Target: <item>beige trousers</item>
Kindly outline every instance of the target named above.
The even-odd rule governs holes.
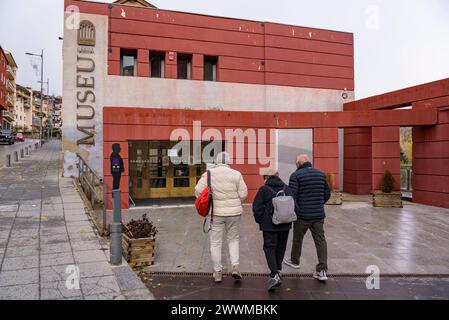
[[[210,234],[210,240],[211,256],[213,264],[214,271],[220,271],[223,269],[222,262],[222,250],[223,238],[225,231],[226,233],[227,241],[229,249],[229,254],[232,266],[237,268],[239,264],[239,234],[241,215],[237,216],[233,216],[227,217],[219,216],[215,216]]]

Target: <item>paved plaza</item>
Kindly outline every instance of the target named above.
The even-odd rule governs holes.
[[[221,287],[211,281],[211,266],[208,235],[202,233],[202,220],[195,212],[192,206],[178,206],[135,208],[123,211],[124,221],[139,217],[146,212],[159,230],[156,243],[155,265],[134,272],[125,263],[115,268],[108,263],[108,245],[96,232],[73,180],[61,177],[61,155],[59,142],[52,141],[23,159],[12,167],[0,169],[0,299],[153,299],[153,295],[159,299],[355,299],[449,299],[449,210],[406,202],[403,209],[373,208],[366,198],[352,198],[340,206],[327,206],[326,234],[328,242],[330,279],[323,287],[310,277],[316,263],[315,249],[310,234],[306,236],[300,270],[284,267],[284,286],[274,295],[268,295],[265,289],[267,268],[262,248],[262,236],[252,217],[250,206],[245,206],[241,229],[241,269],[245,274],[245,280],[238,286],[227,275]],[[364,273],[369,265],[378,265],[381,275],[381,291],[366,290]],[[67,281],[75,265],[80,270],[80,289],[68,288]],[[229,270],[226,244],[222,256]]]
[[[113,268],[108,262],[108,247],[95,232],[86,213],[84,204],[71,178],[61,178],[61,147],[59,141],[53,141],[34,151],[32,154],[10,168],[0,169],[0,299],[153,299],[152,295],[126,263]],[[75,267],[79,267],[79,288],[74,287],[76,274]]]
[[[363,274],[368,266],[375,265],[379,267],[381,274],[422,274],[449,275],[449,210],[405,202],[403,208],[375,208],[362,197],[353,199],[357,201],[345,201],[342,206],[326,206],[327,218],[325,224],[325,228],[328,245],[329,267],[329,274]],[[208,236],[203,234],[202,229],[203,219],[199,217],[194,208],[184,207],[133,209],[124,211],[124,219],[138,218],[146,212],[159,230],[156,243],[155,265],[147,268],[146,271],[195,272],[211,272],[211,266]],[[250,206],[245,206],[245,212],[242,219],[240,237],[240,267],[242,272],[259,273],[267,273],[268,271],[262,247],[262,235],[253,219]],[[305,237],[300,271],[285,266],[283,272],[288,273],[312,274],[317,260],[313,241],[310,232]],[[230,266],[226,247],[223,251],[223,258],[228,260],[228,271]],[[291,239],[286,253],[290,253]]]

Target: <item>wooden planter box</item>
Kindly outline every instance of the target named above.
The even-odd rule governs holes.
[[[123,255],[130,266],[133,267],[145,266],[154,264],[155,242],[155,238],[149,238],[131,239],[123,233],[122,245]]]
[[[325,203],[328,205],[342,205],[342,196],[341,192],[337,191],[333,191],[332,190],[330,199]]]
[[[373,206],[376,207],[390,207],[401,208],[403,207],[402,200],[402,193],[400,192],[383,193],[382,191],[375,191],[373,194]]]

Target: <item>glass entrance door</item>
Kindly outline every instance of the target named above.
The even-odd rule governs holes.
[[[130,192],[133,199],[146,199],[167,198],[190,197],[194,197],[194,189],[198,180],[206,168],[206,164],[193,164],[191,158],[184,162],[174,164],[170,161],[169,150],[177,143],[170,141],[129,141]]]

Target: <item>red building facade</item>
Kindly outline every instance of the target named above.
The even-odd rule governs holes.
[[[66,153],[80,153],[103,178],[107,187],[107,206],[111,208],[112,178],[109,171],[109,157],[113,143],[120,143],[126,168],[121,185],[123,207],[128,207],[130,197],[190,196],[199,172],[204,171],[204,167],[185,168],[162,164],[171,147],[166,142],[171,140],[173,131],[182,128],[190,135],[194,135],[194,121],[201,121],[201,135],[211,128],[225,136],[226,129],[276,130],[276,137],[268,136],[262,149],[269,150],[273,144],[278,149],[280,132],[288,132],[287,138],[298,141],[298,151],[309,153],[315,166],[326,172],[335,174],[336,182],[344,191],[357,194],[368,194],[378,188],[380,177],[387,168],[399,179],[399,127],[413,125],[417,143],[414,153],[418,163],[430,163],[424,152],[435,145],[423,143],[427,139],[441,139],[448,133],[444,121],[444,98],[435,96],[433,87],[449,89],[448,80],[423,86],[431,93],[422,99],[398,103],[379,98],[371,98],[382,103],[372,105],[371,99],[352,102],[354,94],[353,34],[349,33],[265,22],[234,19],[148,8],[73,0],[65,0],[66,20],[75,12],[80,12],[81,32],[66,28],[64,38],[64,115],[63,140]],[[418,191],[415,201],[449,207],[448,193],[427,190],[422,184],[428,183],[428,174],[416,168],[415,186]],[[231,165],[244,174],[250,193],[249,202],[263,181],[258,171],[264,164],[245,155],[242,162]],[[429,149],[430,161],[441,166],[446,159],[445,155]],[[70,155],[65,157],[65,175],[71,175]],[[427,99],[438,106],[424,109],[418,106]],[[399,107],[412,102],[413,110],[385,110]],[[248,150],[252,143],[245,139],[242,143]],[[283,169],[278,154],[272,158]],[[385,94],[396,99],[397,93]],[[176,176],[183,170],[189,174]]]

